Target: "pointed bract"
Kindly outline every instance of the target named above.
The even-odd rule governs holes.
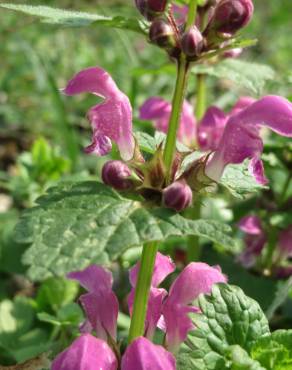
[[[132,109],[128,97],[120,91],[112,78],[106,71],[99,67],[91,67],[76,74],[68,83],[66,87],[63,91],[66,95],[74,95],[87,92],[97,95],[105,99],[102,103],[98,104],[89,110],[88,115],[93,131],[92,143],[84,150],[88,153],[94,153],[99,156],[106,155],[111,149],[111,140],[117,143],[121,156],[125,160],[129,160],[133,157],[135,144],[132,133]]]
[[[53,362],[51,369],[54,370],[101,370],[99,369],[108,370],[118,370],[118,362],[113,352],[107,343],[89,334],[84,334],[75,340],[66,350],[59,354]]]
[[[151,342],[145,338],[139,337],[130,344],[127,349],[122,359],[122,363],[121,370],[176,370],[176,365],[174,356],[163,348],[162,346],[156,345]]]

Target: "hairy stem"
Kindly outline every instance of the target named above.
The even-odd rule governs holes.
[[[144,245],[143,248],[138,277],[135,293],[133,311],[132,315],[130,328],[128,341],[130,343],[136,338],[144,335],[145,328],[145,324],[147,309],[152,277],[158,246],[157,242],[153,242]]]

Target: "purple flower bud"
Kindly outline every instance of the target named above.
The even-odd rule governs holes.
[[[218,32],[230,34],[234,34],[242,28],[248,24],[251,19],[253,14],[254,8],[252,0],[221,0],[216,7],[210,26]]]
[[[173,29],[172,28],[165,20],[161,19],[157,19],[155,20],[154,20],[150,28],[149,37],[152,43],[156,44],[157,45],[162,48],[170,48],[174,47],[176,43]]]
[[[192,203],[192,191],[191,189],[184,180],[180,180],[173,183],[163,190],[163,203],[167,208],[171,208],[177,210],[175,211],[179,212],[189,207]]]
[[[203,37],[201,33],[196,26],[192,26],[189,31],[185,33],[182,37],[181,44],[182,50],[186,56],[190,57],[194,57],[199,55],[203,49],[204,43]]]
[[[292,225],[289,226],[289,227],[279,233],[278,248],[282,256],[287,258],[292,256]]]
[[[159,16],[165,11],[168,0],[135,0],[136,6],[137,8],[140,12],[146,19],[151,20],[158,16]]]
[[[133,182],[129,178],[131,175],[131,171],[127,165],[121,161],[115,160],[113,160],[108,162],[103,166],[102,173],[102,179],[105,184],[110,186],[117,190],[125,190],[129,189],[133,186]]]

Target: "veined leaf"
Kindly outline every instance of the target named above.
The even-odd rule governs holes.
[[[254,345],[251,352],[253,358],[258,361],[268,370],[290,370],[292,367],[292,330],[277,330],[270,335],[260,338]]]
[[[244,163],[236,165],[228,165],[225,170],[223,175],[219,182],[223,186],[236,198],[244,199],[248,194],[256,192],[268,188],[258,183],[257,183],[254,177],[249,171],[248,166],[248,161],[245,161]]]
[[[5,3],[0,5],[3,8],[21,12],[33,16],[40,17],[45,23],[58,24],[74,27],[83,27],[97,25],[134,31],[139,33],[146,34],[147,32],[147,23],[143,21],[132,18],[127,18],[120,16],[108,17],[92,13],[83,12],[68,10],[66,10],[39,5],[40,6]]]
[[[201,73],[205,74],[219,78],[227,79],[233,82],[238,86],[246,89],[257,95],[261,94],[265,86],[266,82],[275,78],[275,72],[270,66],[266,65],[239,60],[229,58],[216,65],[201,65],[195,66],[191,71],[196,74]]]
[[[49,190],[48,194],[38,200],[38,206],[25,212],[16,228],[16,240],[31,244],[30,248],[25,252],[23,260],[25,264],[30,265],[29,276],[34,280],[42,280],[53,275],[63,275],[70,271],[83,268],[92,263],[104,264],[119,257],[129,248],[138,246],[147,242],[164,240],[172,236],[189,235],[196,235],[207,238],[228,248],[235,248],[235,242],[228,234],[230,230],[229,226],[214,221],[202,220],[195,221],[186,219],[179,214],[171,210],[159,207],[150,207],[143,202],[127,199],[103,184],[96,182],[83,182],[72,184],[63,184]]]
[[[202,314],[195,314],[193,319],[196,329],[190,333],[186,342],[182,346],[178,359],[179,370],[193,369],[191,370],[237,369],[238,367],[231,367],[232,363],[232,352],[236,349],[241,348],[242,352],[247,351],[244,362],[248,362],[246,358],[251,348],[257,339],[270,333],[267,319],[256,301],[246,296],[240,288],[225,284],[218,284],[213,287],[211,295],[201,295],[199,298],[199,306],[201,310]],[[261,369],[261,367],[254,367],[254,369]],[[248,369],[248,367],[243,367],[243,369]],[[259,365],[255,363],[254,366]]]

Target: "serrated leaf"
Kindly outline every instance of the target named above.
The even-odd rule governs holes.
[[[266,82],[275,78],[275,71],[271,67],[266,65],[239,60],[230,58],[223,61],[215,65],[201,65],[195,66],[191,71],[196,74],[202,73],[219,78],[227,79],[233,82],[238,87],[244,88],[248,90],[257,95],[261,94],[265,86]]]
[[[246,296],[242,290],[238,287],[225,284],[218,284],[213,286],[211,295],[201,295],[199,298],[199,304],[202,314],[196,314],[193,319],[196,329],[190,333],[180,352],[178,361],[180,370],[191,369],[205,370],[218,369],[231,369],[230,356],[230,346],[238,345],[243,349],[248,352],[257,339],[270,333],[267,319],[256,301]],[[183,365],[186,361],[188,366]]]
[[[274,332],[269,336],[259,338],[253,346],[251,352],[252,357],[259,362],[268,370],[292,370],[292,330],[279,330]]]
[[[221,186],[222,185],[236,198],[244,199],[248,194],[257,192],[264,189],[268,188],[256,182],[255,178],[249,171],[248,167],[248,163],[246,160],[244,163],[236,165],[228,165],[225,170],[223,175],[219,182]]]
[[[39,5],[36,6],[32,5],[28,5],[5,3],[0,5],[0,7],[20,12],[41,18],[45,23],[58,24],[74,27],[83,27],[97,25],[128,30],[144,34],[147,34],[147,23],[143,21],[132,18],[126,18],[122,16],[107,17],[93,13],[82,12],[62,9]]]
[[[286,300],[287,299],[292,288],[292,277],[290,277],[287,281],[283,282],[279,282],[276,290],[274,299],[270,306],[269,307],[266,312],[266,315],[269,320],[272,319],[273,316],[276,311]]]
[[[71,184],[63,184],[49,190],[48,194],[38,200],[38,206],[25,212],[16,228],[15,239],[32,244],[24,255],[23,262],[29,265],[29,277],[34,280],[42,280],[53,275],[63,275],[68,272],[86,267],[91,263],[105,264],[116,259],[128,249],[144,244],[145,242],[165,240],[171,236],[190,235],[196,235],[207,238],[228,248],[234,248],[236,243],[229,235],[230,227],[214,221],[202,220],[189,220],[184,218],[179,214],[171,210],[159,207],[149,208],[146,203],[124,198],[118,193],[101,183],[91,181]]]

